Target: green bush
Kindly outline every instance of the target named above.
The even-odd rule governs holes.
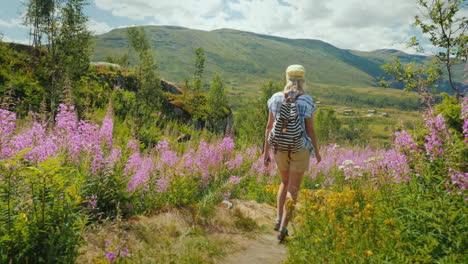
[[[78,254],[78,247],[82,241],[81,234],[87,219],[80,211],[80,204],[82,200],[79,194],[83,180],[80,174],[72,168],[60,165],[60,159],[48,159],[36,165],[24,163],[19,156],[11,160],[0,160],[0,248],[0,263],[73,263]]]

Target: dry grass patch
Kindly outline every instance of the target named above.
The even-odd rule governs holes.
[[[207,217],[201,217],[188,209],[175,209],[152,216],[134,216],[126,221],[112,221],[90,227],[85,234],[85,245],[80,248],[80,256],[76,263],[109,263],[108,258],[114,258],[122,263],[216,263],[216,260],[242,248],[238,242],[246,237],[253,238],[260,229],[257,223],[238,203],[238,207],[229,209],[218,205]]]

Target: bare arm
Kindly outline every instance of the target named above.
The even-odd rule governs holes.
[[[267,123],[265,131],[265,135],[264,154],[264,161],[266,166],[268,166],[270,153],[269,154],[270,148],[268,141],[268,136],[270,132],[273,127],[274,117],[272,112],[270,110],[269,112],[268,123]]]
[[[316,158],[318,164],[321,160],[321,157],[319,151],[318,142],[317,144],[317,139],[314,127],[313,117],[309,117],[311,118],[305,119],[306,130],[307,134],[312,141],[312,145],[313,145]]]

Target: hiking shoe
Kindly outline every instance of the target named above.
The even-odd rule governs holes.
[[[281,224],[280,222],[277,222],[274,227],[275,232],[276,231],[279,231]]]
[[[288,237],[288,231],[286,230],[282,231],[280,231],[280,232],[277,236],[278,239],[280,244],[284,243],[286,241],[286,237]]]

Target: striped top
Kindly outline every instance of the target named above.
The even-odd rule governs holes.
[[[315,112],[317,108],[314,103],[311,97],[307,94],[303,94],[297,99],[296,103],[298,107],[298,115],[300,120],[301,127],[304,132],[303,135],[303,147],[310,150],[311,154],[315,153],[311,140],[308,136],[305,129],[305,119],[312,117],[313,113]],[[283,92],[277,92],[268,100],[267,104],[269,109],[273,113],[275,120],[279,113],[281,106],[281,104],[285,101],[285,97]],[[288,94],[292,97],[295,97],[296,93],[297,92],[293,91]]]

